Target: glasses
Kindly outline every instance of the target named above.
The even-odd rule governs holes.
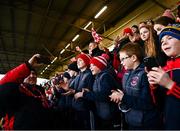
[[[119,60],[122,62],[126,59],[131,57],[132,56],[129,56],[125,57]]]

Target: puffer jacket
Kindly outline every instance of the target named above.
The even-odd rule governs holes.
[[[91,90],[92,90],[92,86],[93,84],[94,78],[90,70],[91,69],[87,69],[83,72],[80,72],[78,75],[71,84],[70,87],[71,88],[75,90],[75,92],[81,92],[82,90],[82,88],[87,88]],[[88,102],[83,99],[82,98],[78,99],[73,98],[72,101],[72,108],[73,108],[78,111],[83,111],[87,110],[88,107],[87,106],[88,104],[86,103]]]
[[[110,103],[109,95],[111,94],[111,90],[116,88],[117,84],[115,83],[117,83],[113,76],[110,75],[107,70],[105,70],[103,71],[97,75],[96,74],[95,80],[93,86],[93,91],[83,93],[83,97],[94,102],[95,104],[96,112],[95,112],[101,119],[108,120],[112,118],[113,116],[113,111],[115,108],[115,104],[111,102]]]

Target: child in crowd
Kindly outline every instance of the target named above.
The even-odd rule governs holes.
[[[159,114],[153,102],[150,91],[148,80],[144,69],[144,65],[142,64],[143,56],[143,52],[140,46],[136,44],[129,43],[123,47],[122,48],[119,53],[119,58],[121,62],[121,63],[128,72],[126,72],[123,78],[123,91],[119,90],[115,91],[116,90],[113,90],[111,96],[110,94],[111,101],[118,103],[119,105],[120,110],[125,113],[125,119],[128,125],[129,129],[158,129],[159,125]]]
[[[167,26],[160,34],[160,35],[159,39],[161,43],[161,47],[165,54],[171,58],[167,63],[165,67],[161,68],[162,67],[153,67],[151,71],[149,72],[147,76],[148,76],[149,83],[153,85],[159,85],[163,87],[159,87],[155,88],[155,89],[160,91],[165,90],[166,96],[165,101],[164,114],[164,118],[165,124],[164,122],[165,129],[170,130],[179,130],[180,128],[180,123],[179,125],[180,117],[180,28],[175,26]],[[180,26],[179,24],[176,26]]]
[[[89,68],[90,56],[86,54],[82,53],[77,56],[77,66],[79,70],[80,70],[78,75],[77,75],[73,81],[69,86],[70,89],[63,95],[73,95],[77,92],[81,92],[83,89],[84,88],[88,88],[90,91],[92,88],[92,87],[94,79],[92,74]],[[72,102],[72,107],[74,110],[75,111],[74,122],[73,124],[75,129],[90,129],[90,121],[89,110],[87,106],[85,105],[88,105],[88,102],[83,99],[74,99],[73,97]]]
[[[90,62],[91,63],[90,68],[92,73],[95,77],[95,80],[93,84],[93,89],[92,91],[86,90],[79,92],[75,94],[76,99],[83,97],[83,98],[94,102],[95,104],[94,115],[95,113],[95,129],[113,129],[112,126],[113,114],[115,113],[113,110],[115,105],[109,101],[109,97],[107,97],[111,94],[111,90],[116,87],[115,82],[116,82],[113,76],[106,70],[107,64],[107,60],[102,56],[96,56],[98,57],[93,57]]]

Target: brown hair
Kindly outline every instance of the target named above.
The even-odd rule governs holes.
[[[136,55],[139,61],[142,62],[142,61],[144,57],[144,53],[142,47],[137,43],[132,43],[130,42],[128,43],[121,48],[120,52],[124,52],[129,56]]]
[[[143,28],[145,28],[149,30],[149,37],[147,41],[145,41],[145,52],[147,56],[151,56],[155,57],[157,55],[156,50],[157,50],[156,47],[157,49],[155,41],[155,35],[156,35],[152,27],[153,26],[146,25],[141,27],[140,28],[139,30]]]
[[[155,24],[160,24],[164,26],[168,26],[168,24],[174,24],[175,22],[176,21],[170,18],[165,16],[162,16],[160,17],[159,18],[155,20]]]

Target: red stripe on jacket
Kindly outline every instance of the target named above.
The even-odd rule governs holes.
[[[180,56],[179,58],[173,59],[172,60],[167,62],[167,65],[163,68],[165,71],[170,73],[171,80],[172,79],[174,78],[172,77],[176,77],[180,79],[180,76],[173,76],[173,71],[178,70],[176,69],[180,70]],[[179,100],[180,98],[180,85],[179,87],[175,81],[174,83],[170,90],[168,90],[167,95],[172,95],[178,98]]]

